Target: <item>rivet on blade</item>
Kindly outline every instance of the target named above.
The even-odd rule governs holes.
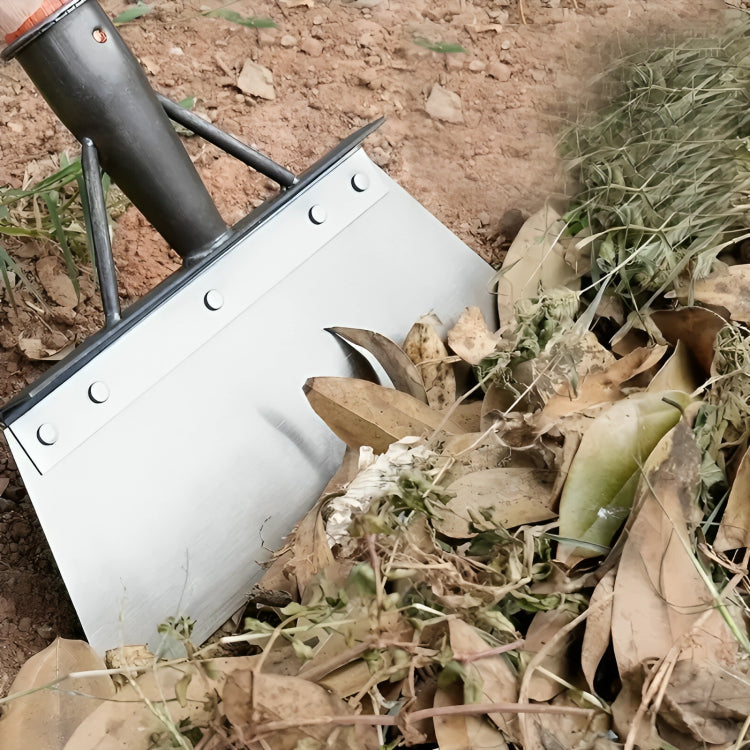
[[[204,299],[204,304],[209,310],[216,311],[222,307],[224,303],[223,297],[219,291],[212,289],[205,294]]]
[[[327,214],[325,210],[322,206],[318,205],[313,205],[310,209],[308,214],[310,219],[314,224],[319,225],[325,222],[327,218]]]
[[[37,438],[42,444],[50,446],[57,442],[59,434],[56,428],[51,423],[45,423],[40,426],[37,431]]]
[[[355,173],[351,179],[351,184],[354,189],[358,192],[363,192],[367,190],[370,186],[370,182],[369,178],[366,174],[362,173]]]
[[[109,399],[110,391],[107,385],[100,381],[98,381],[91,384],[88,390],[88,394],[91,401],[98,404],[104,403]]]

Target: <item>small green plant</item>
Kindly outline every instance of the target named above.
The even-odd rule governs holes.
[[[147,14],[152,10],[152,6],[146,4],[140,1],[133,7],[121,13],[113,19],[114,26],[118,26],[131,22]]]
[[[276,24],[272,19],[268,18],[253,16],[243,16],[235,11],[223,8],[202,12],[203,16],[219,18],[250,28],[276,28]]]
[[[79,293],[77,262],[92,262],[89,253],[90,244],[85,219],[85,193],[80,158],[71,159],[63,154],[53,160],[53,173],[33,183],[28,175],[22,188],[0,188],[0,234],[12,238],[57,242],[64,260],[66,269],[77,293]],[[5,248],[0,247],[0,274],[11,304],[15,306],[13,290],[16,280],[40,300],[42,295]],[[123,211],[127,201],[120,192],[112,189],[111,179],[105,174],[102,181],[110,216],[115,217]]]
[[[438,53],[444,54],[457,53],[465,53],[468,51],[459,44],[446,42],[442,41],[434,42],[424,37],[416,37],[412,40],[417,45]]]
[[[602,77],[601,86],[606,105],[585,114],[564,136],[561,150],[580,189],[566,218],[570,233],[586,232],[580,242],[590,246],[593,283],[607,283],[630,308],[642,310],[678,282],[707,276],[719,252],[747,236],[750,207],[750,170],[748,94],[750,83],[746,39],[750,24],[746,18],[722,38],[711,40],[696,38],[630,55]]]

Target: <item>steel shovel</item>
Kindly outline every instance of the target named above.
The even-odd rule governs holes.
[[[17,59],[54,110],[81,143],[95,258],[107,325],[1,410],[4,432],[89,641],[99,652],[126,643],[159,644],[157,626],[170,616],[188,615],[196,621],[193,639],[200,643],[241,606],[262,571],[260,565],[310,506],[340,463],[343,447],[307,404],[301,387],[310,376],[353,374],[356,360],[324,328],[340,325],[367,328],[400,341],[416,318],[432,309],[449,325],[470,304],[479,305],[492,320],[491,268],[370,161],[359,144],[379,122],[353,134],[299,177],[153,92],[111,21],[94,0],[50,3],[55,9],[4,50],[4,57]],[[103,168],[185,260],[181,269],[121,314],[100,180]],[[280,192],[233,227],[225,226],[169,120],[177,121],[280,183]]]

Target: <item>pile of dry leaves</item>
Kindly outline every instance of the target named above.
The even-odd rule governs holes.
[[[0,721],[1,745],[89,750],[95,748],[373,748],[403,746],[462,750],[468,748],[741,748],[750,723],[747,554],[750,519],[746,501],[750,467],[746,430],[738,416],[748,383],[744,329],[750,268],[735,264],[695,284],[694,296],[705,305],[657,311],[628,327],[615,302],[598,293],[588,305],[578,288],[587,264],[578,240],[559,238],[557,214],[550,208],[531,218],[517,238],[497,279],[501,329],[494,332],[472,307],[447,333],[431,315],[416,323],[401,346],[370,330],[338,328],[330,332],[374,356],[395,387],[355,379],[316,377],[304,386],[312,406],[349,447],[340,471],[273,561],[255,592],[241,631],[196,650],[189,642],[190,621],[164,623],[164,631],[185,643],[187,657],[166,662],[135,648],[109,654],[108,668],[82,643],[59,641],[24,666]],[[603,346],[615,326],[620,332],[611,348]]]

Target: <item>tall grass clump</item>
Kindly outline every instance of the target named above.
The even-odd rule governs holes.
[[[604,106],[589,108],[561,138],[561,152],[578,190],[566,217],[569,230],[591,248],[593,282],[609,284],[612,291],[634,309],[642,309],[663,293],[709,274],[718,254],[747,234],[750,222],[750,23],[746,14],[721,38],[694,38],[630,55],[607,71],[599,81]]]

